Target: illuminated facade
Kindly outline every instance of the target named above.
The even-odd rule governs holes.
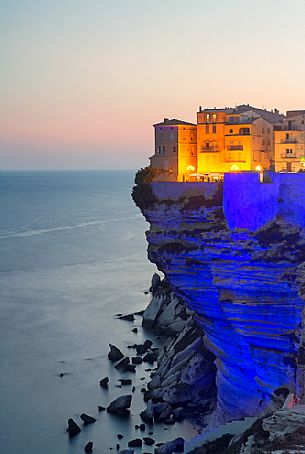
[[[273,134],[274,126],[281,124],[283,116],[277,111],[267,111],[255,108],[248,105],[242,105],[235,108],[213,109],[199,109],[197,116],[197,149],[198,159],[197,172],[200,174],[216,174],[239,170],[246,171],[251,171],[269,169],[272,161],[274,145],[273,140]]]
[[[195,172],[197,167],[197,128],[195,124],[190,123],[175,119],[169,119],[165,118],[163,122],[154,125],[155,133],[155,153],[150,159],[150,167],[160,170],[159,180],[164,181],[187,181],[190,174]]]
[[[274,170],[277,172],[297,172],[305,170],[305,111],[288,111],[282,128],[274,131],[275,142],[274,151]]]

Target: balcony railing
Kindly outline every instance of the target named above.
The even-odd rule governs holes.
[[[226,148],[230,151],[239,150],[243,150],[243,145],[230,145]]]
[[[290,153],[285,152],[281,153],[281,158],[288,159],[301,159],[299,158],[304,157],[304,153],[302,154],[298,152],[296,152]]]
[[[218,147],[216,146],[212,146],[206,147],[208,146],[203,146],[200,148],[200,152],[218,152],[220,151]]]

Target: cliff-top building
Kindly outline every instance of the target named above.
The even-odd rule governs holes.
[[[233,108],[199,108],[197,115],[197,125],[176,119],[166,119],[162,122],[154,125],[155,133],[155,153],[150,159],[150,166],[158,171],[158,179],[162,181],[209,181],[221,178],[224,173],[235,171],[257,171],[272,170],[278,172],[297,172],[305,170],[305,110],[288,111],[286,117],[276,109],[270,111],[243,104]]]
[[[150,167],[160,170],[160,179],[168,181],[186,181],[191,173],[195,172],[197,168],[197,125],[176,119],[170,119],[164,118],[163,122],[154,125],[155,133],[155,153],[150,159]]]

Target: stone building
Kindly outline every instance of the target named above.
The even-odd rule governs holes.
[[[268,170],[272,161],[274,145],[273,140],[273,135],[274,127],[282,124],[283,116],[277,110],[271,111],[260,109],[247,105],[242,105],[235,108],[211,109],[202,109],[201,107],[197,113],[197,172],[200,174],[222,174],[226,172],[239,170],[243,171]]]
[[[195,124],[175,119],[170,119],[164,118],[163,122],[154,125],[155,135],[155,154],[150,159],[150,166],[155,169],[158,169],[159,173],[158,179],[162,181],[189,181],[189,175],[195,172],[197,167],[197,128]]]
[[[305,113],[304,109],[299,111],[287,111],[285,120],[283,126],[274,131],[275,142],[274,151],[274,170],[277,172],[294,172],[305,171]]]

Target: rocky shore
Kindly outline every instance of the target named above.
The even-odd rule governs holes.
[[[145,407],[139,415],[143,423],[135,425],[135,429],[139,430],[140,437],[128,440],[121,434],[117,434],[117,442],[109,450],[115,449],[122,454],[133,454],[134,449],[142,447],[146,449],[153,447],[155,454],[168,454],[176,452],[185,452],[185,440],[181,437],[177,437],[166,442],[160,442],[153,437],[154,424],[170,426],[187,419],[200,428],[207,426],[207,418],[215,408],[216,402],[216,367],[214,363],[215,356],[204,347],[204,335],[194,320],[194,313],[186,308],[182,300],[176,297],[165,279],[161,280],[159,274],[154,274],[149,291],[151,295],[151,300],[147,308],[142,312],[134,314],[117,314],[117,318],[126,321],[133,322],[136,316],[142,316],[142,325],[144,329],[157,335],[162,341],[160,347],[155,347],[149,338],[142,343],[129,345],[126,353],[113,344],[109,344],[108,360],[112,363],[114,368],[122,374],[119,387],[134,385],[131,374],[137,373],[137,367],[142,364],[147,364],[146,371],[150,372],[150,379],[140,390]],[[138,390],[132,386],[130,394],[123,394],[104,407],[99,405],[97,410],[121,417],[130,415],[130,411],[134,395]],[[69,417],[67,431],[70,438],[77,436],[82,431],[81,424]],[[83,425],[93,424],[97,419],[84,413],[80,415]],[[109,377],[104,375],[99,384],[102,389],[108,389],[111,385]],[[90,441],[84,447],[84,452],[94,452],[94,441]],[[139,329],[133,327],[132,331],[137,334]]]

